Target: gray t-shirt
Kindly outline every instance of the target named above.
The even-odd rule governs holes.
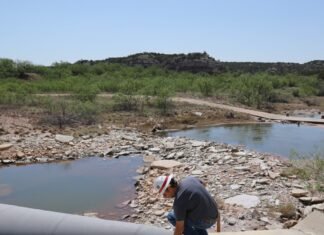
[[[177,221],[181,221],[187,218],[191,219],[193,221],[201,220],[206,219],[216,219],[218,214],[217,205],[215,201],[206,189],[200,180],[192,176],[188,176],[180,182],[177,189],[173,206],[174,211],[175,215]]]

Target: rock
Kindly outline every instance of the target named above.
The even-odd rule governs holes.
[[[262,184],[269,184],[269,180],[267,179],[260,179],[256,181],[257,183]]]
[[[307,195],[308,193],[308,191],[301,189],[294,189],[291,191],[291,195],[295,197],[302,197]]]
[[[195,170],[190,173],[193,175],[201,175],[204,173],[200,170]]]
[[[124,220],[130,217],[130,215],[128,214],[124,215],[121,217],[121,220]]]
[[[203,113],[199,112],[193,112],[194,115],[201,117]]]
[[[234,152],[233,155],[238,157],[241,156],[245,156],[248,154],[245,152]]]
[[[168,169],[181,166],[182,164],[179,162],[172,160],[160,160],[152,162],[151,167],[152,168],[164,169]]]
[[[127,206],[129,203],[130,205],[131,200],[126,200],[128,201],[125,201],[116,205],[117,208],[123,208]]]
[[[11,159],[3,159],[2,162],[4,164],[10,164],[15,163],[15,160]]]
[[[228,218],[227,221],[228,224],[232,226],[236,224],[236,220],[233,218]]]
[[[262,217],[261,216],[260,221],[262,221],[269,224],[270,222],[268,218],[266,217]]]
[[[139,206],[133,201],[132,200],[131,204],[128,205],[132,208],[135,208]]]
[[[227,198],[225,201],[225,203],[230,204],[234,204],[242,206],[245,208],[250,208],[255,207],[260,203],[260,199],[256,196],[244,194],[240,194],[242,195],[233,196],[235,197]]]
[[[81,138],[84,140],[85,140],[92,138],[88,135],[83,135]]]
[[[26,155],[21,151],[17,151],[16,156],[18,158],[22,158]]]
[[[164,158],[166,159],[175,159],[175,157],[176,153],[173,153],[169,154],[169,155]]]
[[[149,171],[149,168],[147,167],[141,166],[143,167],[138,168],[136,171],[136,173],[140,174],[144,174]]]
[[[184,152],[182,151],[176,153],[176,158],[179,159],[184,157]]]
[[[47,163],[49,160],[49,158],[44,157],[41,157],[34,159],[38,162],[43,163]]]
[[[71,136],[58,134],[55,136],[55,140],[62,143],[67,143],[71,142],[74,138],[75,137]]]
[[[148,163],[156,161],[157,159],[155,156],[151,155],[146,155],[143,157],[143,161],[146,163]]]
[[[230,184],[230,188],[233,190],[236,190],[241,188],[241,185],[235,184],[231,185]]]
[[[283,226],[283,228],[288,229],[292,227],[297,224],[297,221],[295,220],[289,220],[285,222]]]
[[[0,151],[3,151],[8,149],[12,147],[13,145],[14,144],[6,143],[5,144],[1,144],[0,147]]]
[[[98,213],[96,212],[87,212],[83,214],[84,216],[97,218],[98,217]]]
[[[269,166],[265,163],[260,163],[260,169],[263,171],[269,169]]]
[[[154,148],[150,148],[149,151],[156,153],[158,153],[162,150],[160,148],[156,147]]]
[[[312,202],[312,197],[301,197],[298,199],[302,202],[307,204]]]
[[[207,145],[206,144],[206,142],[202,141],[190,140],[192,147],[199,147]]]
[[[154,215],[159,216],[163,215],[165,212],[164,210],[155,210],[153,213]]]
[[[312,201],[311,202],[312,204],[316,204],[323,203],[324,202],[324,198],[314,197],[312,197]]]
[[[268,171],[268,174],[271,179],[275,179],[279,177],[280,175],[280,173],[276,173],[271,171]]]
[[[304,216],[306,216],[312,212],[312,211],[316,210],[324,212],[324,203],[320,204],[318,204],[310,206],[305,207],[304,212]]]
[[[250,168],[246,166],[237,166],[239,167],[234,167],[235,170],[250,171]]]

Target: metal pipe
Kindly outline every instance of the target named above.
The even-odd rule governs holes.
[[[136,224],[124,222],[105,220],[97,218],[93,218],[77,215],[68,214],[48,211],[3,204],[0,204],[0,235],[80,235],[153,235],[169,235],[173,232],[149,225]]]

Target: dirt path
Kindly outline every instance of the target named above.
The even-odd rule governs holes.
[[[260,111],[257,111],[249,109],[236,107],[228,105],[220,104],[208,101],[206,101],[199,99],[188,98],[178,97],[174,97],[171,99],[175,102],[183,102],[197,105],[201,105],[222,109],[242,113],[258,117],[260,117],[273,120],[278,120],[296,122],[301,122],[319,124],[324,124],[324,119],[319,119],[309,118],[299,117],[287,116],[276,114],[268,113]],[[70,94],[39,94],[37,95],[44,96],[67,96]],[[105,97],[110,98],[114,95],[112,94],[104,93],[97,95],[100,97]]]
[[[269,113],[242,108],[226,105],[216,103],[208,101],[206,101],[198,99],[186,98],[175,97],[171,99],[176,102],[184,102],[192,104],[201,105],[223,109],[241,113],[249,114],[250,115],[269,119],[276,120],[280,120],[296,122],[303,122],[319,124],[324,124],[324,119],[305,118],[301,117],[297,117],[287,116],[276,114]]]

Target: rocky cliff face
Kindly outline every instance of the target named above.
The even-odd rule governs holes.
[[[150,53],[141,53],[125,57],[115,58],[111,58],[106,60],[107,62],[116,63],[120,63],[125,64],[131,66],[142,66],[146,67],[153,66],[158,66],[167,69],[178,71],[185,71],[197,73],[200,72],[211,73],[215,73],[225,71],[224,66],[206,53],[200,53],[178,54],[174,54],[166,55],[168,54]]]
[[[196,73],[207,73],[211,74],[215,73],[232,72],[252,73],[263,72],[267,72],[275,74],[297,73],[298,74],[318,74],[322,71],[324,71],[324,60],[315,60],[303,64],[295,63],[285,63],[281,62],[273,63],[247,62],[223,62],[216,60],[205,52],[203,53],[175,54],[171,54],[149,53],[145,52],[132,55],[125,57],[110,58],[99,61],[91,61],[83,60],[76,63],[88,63],[92,64],[101,62],[122,64],[130,66],[141,66],[145,67],[155,66],[170,70],[191,72]]]
[[[111,58],[101,61],[95,61],[99,62],[118,63],[130,66],[141,66],[145,67],[156,66],[166,69],[178,71],[186,71],[196,73],[219,73],[225,71],[225,67],[218,61],[211,57],[206,53],[200,53],[178,54],[171,54],[149,53],[140,53],[125,57]],[[86,60],[77,62],[78,63],[89,63],[93,64],[94,61],[84,61]]]

